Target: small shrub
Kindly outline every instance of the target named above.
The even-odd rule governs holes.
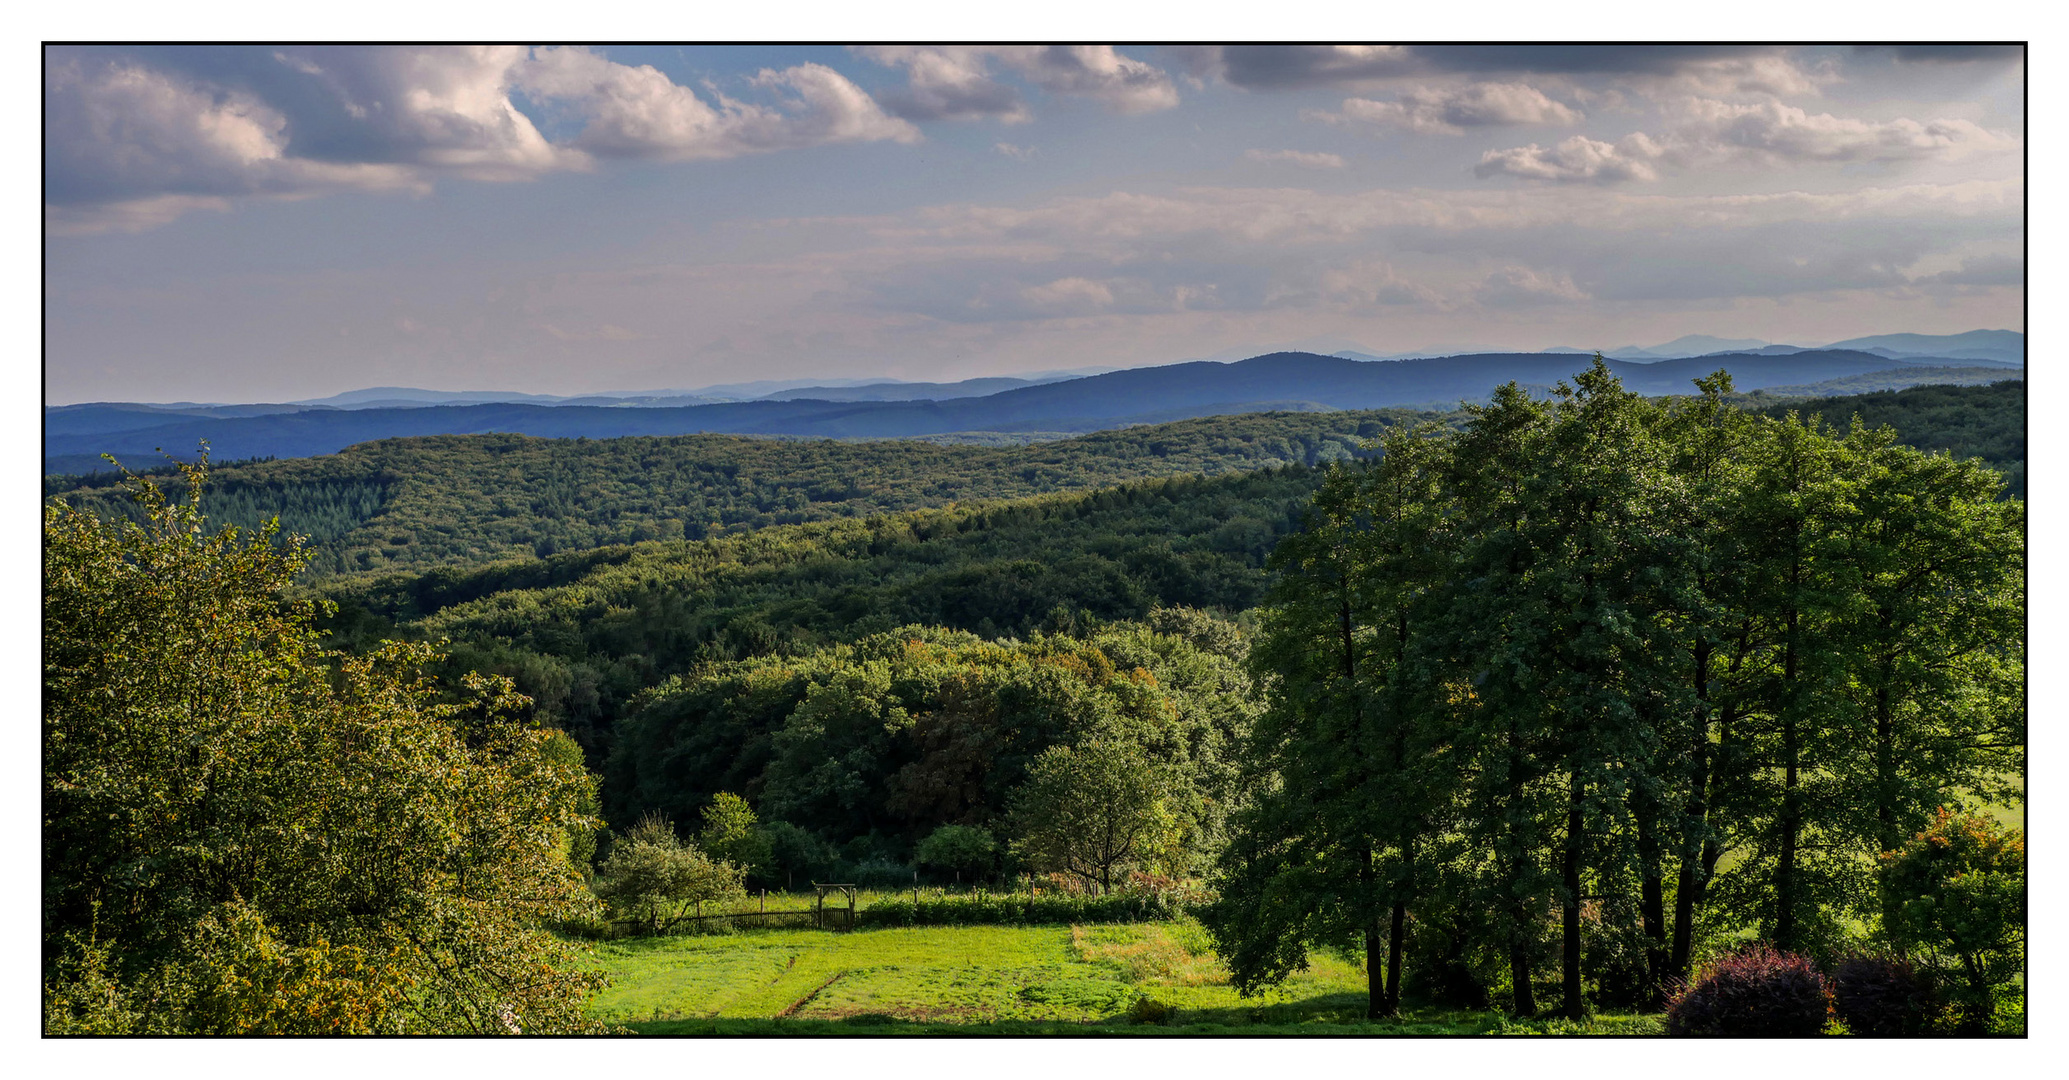
[[[1881,871],[1885,930],[1895,944],[1931,967],[1958,1009],[1962,1034],[1983,1034],[1989,1029],[1999,998],[2009,992],[2024,966],[2026,906],[2025,844],[2021,831],[2002,828],[1985,818],[1957,814],[1943,807],[1927,828],[1897,850],[1883,853]]]
[[[920,864],[950,871],[970,874],[973,880],[992,866],[997,845],[992,836],[983,829],[958,825],[946,825],[940,827],[919,843],[915,851],[915,861]]]
[[[1101,897],[1070,897],[1044,893],[1031,900],[1023,893],[984,893],[924,897],[917,905],[910,899],[887,898],[873,901],[857,913],[858,927],[934,925],[1006,925],[1143,922],[1166,921],[1181,917],[1187,909],[1169,896],[1118,891]]]
[[[1832,972],[1833,1011],[1855,1035],[1884,1037],[1922,1034],[1938,1010],[1937,996],[1929,978],[1906,959],[1858,955],[1841,959]]]
[[[1145,995],[1137,997],[1131,1004],[1126,1014],[1127,1019],[1133,1023],[1165,1025],[1172,1020],[1175,1010],[1173,1006]]]
[[[1777,951],[1765,945],[1755,945],[1719,960],[1671,999],[1666,1014],[1666,1030],[1669,1035],[1782,1037],[1818,1035],[1824,1030],[1830,1010],[1830,992],[1825,980],[1806,957]]]

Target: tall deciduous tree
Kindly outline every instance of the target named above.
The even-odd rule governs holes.
[[[1444,785],[1432,782],[1426,753],[1433,730],[1423,711],[1428,683],[1408,651],[1430,575],[1445,560],[1431,438],[1397,434],[1376,466],[1333,474],[1316,494],[1307,529],[1283,543],[1272,561],[1281,578],[1251,658],[1265,692],[1267,710],[1254,724],[1248,751],[1254,783],[1235,845],[1222,858],[1218,875],[1221,899],[1206,915],[1240,988],[1253,989],[1304,966],[1308,947],[1337,946],[1364,950],[1368,974],[1368,1016],[1396,1012],[1408,908],[1428,874],[1418,864],[1419,846]]]
[[[1175,839],[1177,824],[1162,802],[1170,778],[1132,746],[1096,739],[1080,747],[1056,746],[1044,752],[1030,768],[1027,782],[1016,794],[1012,804],[1015,852],[1038,870],[1069,873],[1104,892],[1111,891],[1115,877],[1130,867],[1154,858]]]
[[[261,1033],[572,1031],[589,1029],[582,1004],[598,982],[542,925],[586,914],[594,903],[566,855],[570,835],[597,824],[580,810],[592,787],[578,760],[552,747],[554,734],[506,719],[521,702],[504,681],[469,678],[458,700],[443,699],[419,671],[434,656],[427,647],[393,644],[357,660],[325,654],[309,624],[310,610],[281,598],[302,557],[297,543],[206,528],[198,507],[206,467],[186,468],[189,501],[173,503],[147,481],[136,484],[142,522],[110,523],[57,504],[45,512],[43,795],[46,1026],[51,1030]]]
[[[1280,575],[1253,656],[1268,705],[1252,740],[1252,799],[1221,865],[1221,898],[1206,919],[1243,989],[1283,979],[1314,945],[1364,946],[1371,960],[1373,1016],[1385,1007],[1378,971],[1379,914],[1435,889],[1477,917],[1457,921],[1477,949],[1506,951],[1513,1010],[1530,1014],[1550,916],[1556,919],[1563,1013],[1582,1017],[1589,983],[1638,1005],[1686,970],[1702,926],[1751,925],[1786,949],[1835,945],[1850,921],[1872,917],[1871,856],[1912,832],[1938,803],[1999,795],[2023,758],[2022,660],[2023,510],[1983,468],[1892,446],[1889,434],[1745,414],[1727,402],[1728,377],[1699,380],[1695,397],[1651,403],[1624,392],[1600,361],[1542,401],[1506,385],[1455,434],[1424,442],[1391,438],[1380,464],[1335,472],[1316,495],[1305,530],[1282,543],[1272,563]]]

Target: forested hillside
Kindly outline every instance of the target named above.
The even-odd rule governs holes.
[[[1428,421],[1455,427],[1464,415],[1387,409],[1366,411],[1244,414],[1138,427],[1038,443],[997,445],[904,440],[845,442],[711,435],[556,441],[515,435],[441,436],[379,441],[325,457],[227,465],[215,470],[207,496],[210,519],[252,527],[277,514],[284,530],[309,536],[313,549],[310,576],[463,564],[585,550],[606,545],[730,535],[763,527],[1104,486],[1154,476],[1221,473],[1294,463],[1313,465],[1364,455],[1363,444],[1391,427]],[[1944,386],[1769,405],[1756,394],[1737,399],[1777,417],[1793,407],[1843,426],[1857,410],[1872,424],[1891,424],[1906,444],[1980,458],[2009,477],[2011,494],[2024,496],[2024,382],[2003,382],[1990,386]],[[100,476],[49,478],[44,490],[101,513],[134,513],[117,484]]]
[[[1104,620],[1142,618],[1161,605],[1243,611],[1260,602],[1265,585],[1263,562],[1277,541],[1297,527],[1320,471],[1295,465],[1234,476],[1148,480],[1082,495],[1054,495],[999,504],[775,528],[714,540],[646,544],[485,566],[337,579],[320,590],[339,607],[330,625],[348,645],[400,634],[453,641],[452,668],[509,673],[547,721],[566,727],[595,755],[608,747],[612,726],[637,692],[702,663],[806,651],[912,623],[996,636],[1086,629]]]
[[[576,521],[612,500],[655,513],[652,476],[765,513],[763,479],[826,485],[827,520],[757,526],[750,516],[700,537],[604,545],[542,557],[513,543],[514,557],[305,580],[340,670],[403,658],[412,709],[443,719],[477,697],[560,769],[581,761],[601,774],[595,797],[570,786],[551,848],[593,853],[592,822],[612,829],[594,863],[553,864],[571,888],[575,866],[622,920],[622,883],[647,841],[756,881],[907,881],[944,834],[983,842],[985,865],[1073,873],[1103,892],[1132,875],[1150,883],[1200,881],[1219,894],[1202,915],[1239,986],[1271,985],[1315,945],[1397,958],[1370,964],[1372,1016],[1414,993],[1476,1007],[1556,991],[1569,1018],[1584,999],[1656,1008],[1663,988],[1744,927],[1789,947],[1848,948],[1852,926],[1877,917],[1867,856],[1903,841],[1933,805],[2010,798],[2022,762],[2023,505],[2007,501],[1997,474],[1891,445],[1896,438],[2002,459],[2023,449],[2002,418],[2024,413],[2017,386],[1913,390],[1871,398],[1861,413],[1896,430],[1839,435],[1817,422],[1857,400],[1783,404],[1813,422],[1774,422],[1712,384],[1703,399],[1648,400],[1622,392],[1603,365],[1548,401],[1510,388],[1492,406],[1449,416],[1351,413],[1226,418],[1017,448],[695,439],[557,443],[506,436],[410,441],[445,468],[414,493],[427,537]],[[294,492],[343,539],[388,519],[402,474],[321,472],[319,462],[246,465],[242,486],[215,506]],[[1141,845],[1088,869],[1045,846],[1041,798],[1122,808]],[[146,539],[180,553],[206,534],[158,498],[150,532],[52,506],[46,522],[116,545]],[[972,491],[1097,482],[1100,474],[1177,471],[1090,490],[972,501]],[[83,652],[132,664],[130,649],[66,615]],[[85,1002],[99,974],[84,938],[66,1001]],[[206,541],[260,561],[273,549],[225,535]],[[876,513],[873,498],[957,503]],[[73,606],[93,617],[123,608],[88,597]],[[215,588],[199,559],[181,588]],[[300,675],[318,697],[330,685],[314,663]],[[295,560],[268,563],[268,597]]]
[[[513,435],[443,436],[380,441],[326,457],[228,465],[214,471],[206,497],[210,519],[252,528],[277,513],[285,531],[308,535],[314,546],[311,574],[462,564],[656,540],[703,539],[773,526],[1098,487],[1156,476],[1227,473],[1293,463],[1313,465],[1360,456],[1362,444],[1390,426],[1457,419],[1457,415],[1379,409],[1357,412],[1254,414],[1177,422],[1020,446],[941,445],[922,441],[843,442],[708,435],[597,440],[552,440]],[[63,492],[72,504],[108,513],[128,512],[132,506],[107,477],[47,482],[46,494]]]
[[[2024,499],[2026,491],[2026,387],[2022,379],[1981,386],[1930,385],[1844,397],[1773,405],[1762,411],[1775,418],[1793,410],[1806,416],[1815,414],[1829,424],[1843,429],[1856,416],[1871,427],[1888,425],[1897,431],[1901,442],[1922,450],[1944,450],[1958,458],[1978,458],[2007,477],[2007,494]]]

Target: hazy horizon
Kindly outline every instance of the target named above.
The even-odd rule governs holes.
[[[358,396],[382,390],[417,391],[439,394],[485,394],[530,395],[547,401],[591,397],[603,398],[663,394],[731,393],[744,398],[815,385],[834,387],[903,384],[922,385],[951,384],[965,380],[916,380],[867,374],[772,380],[745,380],[741,382],[669,387],[602,387],[555,395],[516,387],[482,385],[441,387],[398,384],[353,387],[333,394],[271,402],[248,399],[208,401],[194,399],[162,400],[122,399],[122,403],[152,405],[308,404]],[[1223,351],[1240,355],[1189,357],[1137,365],[1095,367],[1065,371],[1008,372],[975,378],[1003,378],[1045,382],[1083,377],[1104,372],[1201,362],[1232,363],[1274,352],[1297,351],[1328,353],[1358,351],[1358,345],[1305,348],[1306,343],[1284,343],[1250,352],[1239,349]],[[1459,346],[1454,350],[1439,348],[1424,350],[1433,358],[1489,351],[1475,346]],[[1535,349],[1519,349],[1515,352],[1571,351],[1579,357],[1598,351],[1608,355],[1613,349],[1576,349],[1556,345]],[[82,399],[75,401],[45,401],[44,408],[57,408],[116,399]],[[1767,342],[1763,344],[1815,349],[1834,343],[1825,342]],[[1615,350],[1657,348],[1673,342],[1611,347]],[[1384,363],[1407,357],[1379,356],[1368,358]],[[2007,328],[1979,328],[1967,332],[2007,332]],[[1890,335],[1904,335],[1909,331],[1892,331]],[[1705,337],[1722,335],[1683,335],[1687,337]]]
[[[1465,343],[1513,351],[1646,347],[1693,334],[1814,345],[1867,335],[2025,328],[2025,77],[2023,48],[1469,47],[908,48],[766,47],[482,48],[52,47],[44,51],[44,401],[296,401],[378,386],[573,395],[780,380],[881,378],[928,382],[1250,355],[1307,341],[1384,355]]]

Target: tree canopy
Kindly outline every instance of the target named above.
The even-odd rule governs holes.
[[[426,646],[393,644],[353,657],[325,652],[310,625],[310,605],[281,599],[303,553],[266,532],[207,531],[195,499],[174,503],[148,481],[135,485],[144,520],[112,522],[56,504],[44,519],[43,918],[47,1031],[221,1034],[539,1032],[590,1030],[581,1008],[597,979],[544,926],[594,906],[567,854],[571,833],[596,824],[581,811],[592,784],[560,734],[511,719],[518,700],[505,680],[474,677],[442,691],[422,673],[435,654]],[[191,466],[184,477],[189,492],[201,491],[206,467]]]
[[[1252,655],[1266,704],[1245,751],[1252,795],[1221,862],[1221,899],[1208,918],[1241,986],[1272,983],[1303,962],[1308,946],[1364,944],[1377,1011],[1399,991],[1378,981],[1384,921],[1391,967],[1400,964],[1408,916],[1423,937],[1425,967],[1451,967],[1483,989],[1505,981],[1516,1012],[1533,1012],[1542,969],[1556,962],[1562,1013],[1583,1016],[1587,984],[1625,1004],[1655,1004],[1666,981],[1686,975],[1700,925],[1748,925],[1782,949],[1828,951],[1842,945],[1848,921],[1875,917],[1874,857],[1924,827],[1936,808],[2000,795],[2023,764],[2023,503],[2002,500],[2002,478],[1975,463],[1897,446],[1887,429],[1832,430],[1814,416],[1761,417],[1730,406],[1728,377],[1704,380],[1701,396],[1658,403],[1627,394],[1600,363],[1542,401],[1505,386],[1455,434],[1393,432],[1379,464],[1338,471],[1325,482],[1306,529],[1274,553],[1280,575]]]

